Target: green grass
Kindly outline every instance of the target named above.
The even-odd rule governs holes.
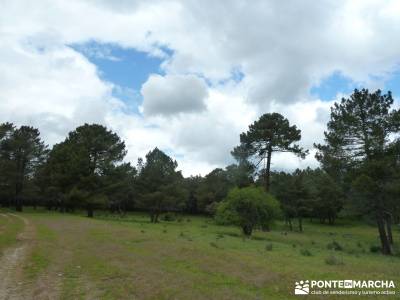
[[[17,236],[21,231],[23,228],[23,222],[19,219],[11,216],[7,217],[0,215],[0,256],[4,249],[11,246],[17,242]],[[0,210],[0,214],[3,214],[7,212],[3,210]]]
[[[383,256],[369,251],[370,245],[379,245],[376,228],[361,223],[344,221],[335,226],[305,223],[305,232],[288,232],[282,223],[277,223],[271,232],[256,231],[251,239],[243,239],[238,228],[226,226],[217,226],[210,218],[186,216],[180,221],[150,224],[146,215],[130,214],[123,218],[111,215],[98,215],[94,220],[74,215],[35,213],[25,213],[37,229],[37,241],[24,269],[31,280],[49,273],[60,288],[60,294],[62,299],[115,299],[128,298],[151,299],[291,299],[295,280],[310,279],[389,279],[400,285],[400,258]],[[329,264],[325,261],[333,256],[344,264]],[[341,251],[329,249],[328,245],[333,243],[340,245]],[[327,296],[323,299],[344,299],[343,296]],[[400,234],[396,229],[395,240],[400,241]],[[312,255],[305,255],[307,251]]]
[[[54,247],[56,242],[56,236],[55,232],[41,224],[36,225],[36,242],[34,245],[27,262],[24,267],[25,271],[25,275],[31,280],[35,279],[49,266],[51,262],[53,252],[52,247]]]

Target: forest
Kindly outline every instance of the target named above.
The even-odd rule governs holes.
[[[97,213],[107,211],[122,218],[131,212],[147,213],[150,222],[173,221],[182,214],[211,216],[217,224],[238,226],[244,237],[250,237],[256,231],[270,232],[276,220],[283,220],[287,231],[307,232],[304,220],[334,227],[339,218],[348,218],[374,225],[380,242],[378,250],[385,255],[399,254],[393,232],[400,222],[400,110],[394,107],[391,92],[356,90],[349,96],[334,104],[324,135],[324,143],[314,144],[320,166],[315,169],[308,168],[291,172],[278,171],[271,168],[275,153],[288,152],[304,160],[310,149],[304,149],[300,146],[301,130],[279,113],[266,113],[249,125],[248,130],[240,134],[240,144],[230,151],[236,163],[215,169],[205,176],[182,177],[177,161],[156,147],[132,165],[124,159],[127,153],[124,141],[113,131],[99,124],[84,124],[69,132],[65,140],[50,147],[43,140],[38,129],[30,126],[17,126],[10,121],[0,125],[0,203],[2,207],[22,212],[26,207],[42,208],[59,213],[71,213],[84,210],[89,218],[95,217]]]

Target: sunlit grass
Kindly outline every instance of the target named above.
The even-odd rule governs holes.
[[[55,272],[60,282],[62,299],[119,299],[129,297],[143,299],[288,299],[292,294],[295,280],[310,279],[386,279],[400,282],[400,258],[386,256],[368,251],[371,245],[378,245],[376,228],[357,222],[346,222],[333,226],[305,222],[305,233],[289,232],[283,223],[277,222],[271,232],[256,231],[252,239],[243,238],[239,229],[235,227],[215,225],[212,219],[204,217],[184,216],[179,221],[151,224],[146,214],[130,214],[124,217],[103,214],[91,219],[76,215],[60,214],[30,213],[26,214],[39,230],[35,256],[31,256],[31,263],[36,266],[33,273]],[[344,264],[327,264],[326,259],[333,255]],[[343,249],[338,252],[328,247],[334,241]],[[396,242],[400,239],[398,230],[394,232]],[[327,299],[339,299],[341,296],[326,296]],[[303,255],[307,250],[312,255]]]

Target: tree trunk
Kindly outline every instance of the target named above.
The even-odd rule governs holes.
[[[392,228],[391,223],[392,225],[392,218],[390,213],[387,213],[386,216],[385,220],[386,222],[386,227],[388,240],[391,245],[393,245],[393,239]]]
[[[23,184],[18,177],[15,187],[15,203],[16,211],[21,212],[22,212],[23,207],[22,202],[22,200],[20,196],[23,186]]]
[[[267,232],[271,231],[270,230],[270,225],[269,224],[265,224],[261,226],[262,231]]]
[[[293,231],[292,221],[291,218],[288,218],[288,222],[290,231]]]
[[[93,218],[94,214],[94,211],[92,207],[88,207],[87,210],[87,217],[92,218]]]
[[[391,253],[391,249],[388,237],[387,236],[385,228],[385,222],[383,216],[379,215],[377,218],[377,223],[382,249],[381,249],[383,254],[386,255],[390,255]]]
[[[271,162],[272,150],[270,146],[267,153],[267,163],[265,173],[265,186],[266,192],[269,192],[270,188],[270,168]]]
[[[298,220],[299,231],[302,232],[303,230],[302,221],[302,217],[299,217]]]
[[[15,200],[16,211],[21,212],[23,211],[22,199],[18,196],[17,197],[16,195]]]

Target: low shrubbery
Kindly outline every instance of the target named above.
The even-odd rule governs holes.
[[[273,220],[279,213],[279,204],[275,198],[268,194],[260,187],[248,187],[244,188],[235,188],[230,191],[228,195],[218,206],[215,218],[218,224],[233,224],[241,227],[242,231],[245,236],[250,236],[254,228],[258,227],[261,228],[269,228]]]

